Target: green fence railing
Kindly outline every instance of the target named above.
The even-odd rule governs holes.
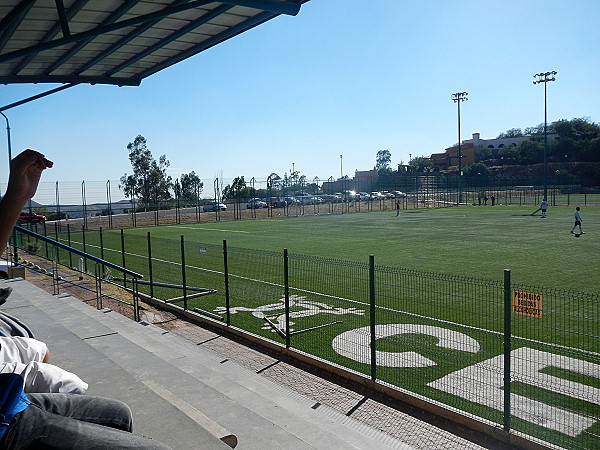
[[[194,242],[174,244],[174,240],[132,233],[106,233],[83,229],[58,236],[92,255],[103,255],[116,272],[127,270],[147,275],[152,283],[139,285],[140,292],[210,317],[217,317],[226,324],[315,357],[378,382],[390,385],[494,423],[508,432],[522,433],[535,440],[568,448],[595,449],[600,445],[600,295],[515,283],[508,272],[499,273],[497,281],[376,265],[374,256],[362,263],[282,252],[254,250]],[[191,295],[202,290],[212,290],[211,295]],[[183,295],[173,294],[173,288],[180,288]]]

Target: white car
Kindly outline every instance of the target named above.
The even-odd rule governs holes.
[[[303,205],[311,205],[315,204],[315,200],[313,196],[309,194],[299,194],[295,196],[295,199],[301,203]]]
[[[269,205],[265,202],[261,200],[256,198],[257,199],[251,199],[247,204],[247,209],[252,209],[267,208],[268,206]]]
[[[203,206],[203,210],[204,212],[219,211],[225,211],[227,208],[225,204],[215,201],[207,201]]]

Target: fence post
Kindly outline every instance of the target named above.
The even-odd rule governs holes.
[[[86,230],[85,226],[82,226],[82,240],[83,252],[86,253],[87,253],[86,248]],[[87,258],[84,258],[84,272],[88,273],[87,272]]]
[[[290,347],[290,329],[289,324],[290,320],[290,309],[289,286],[289,275],[288,254],[288,250],[286,247],[284,250],[284,290],[285,312],[286,334],[285,342],[286,340],[286,348],[289,349]]]
[[[512,299],[511,290],[511,273],[509,269],[505,269],[504,272],[504,391],[504,403],[503,420],[504,430],[510,432],[511,410],[510,400],[511,388],[511,325],[512,307],[511,303]]]
[[[126,268],[125,251],[124,231],[121,227],[120,231],[121,245],[122,265],[123,268]],[[127,285],[127,274],[123,271],[124,287],[128,286]]]
[[[228,263],[228,259],[227,244],[226,240],[223,240],[223,246],[224,268],[225,295],[226,309],[226,322],[227,326],[230,326],[230,299],[229,284]]]
[[[47,259],[51,259],[50,256],[48,244],[48,242],[45,242],[45,251],[46,257]],[[47,236],[47,226],[45,220],[43,223],[43,234],[46,238]]]
[[[134,313],[134,319],[136,322],[140,322],[140,317],[139,296],[139,289],[138,280],[136,277],[132,277],[133,291]]]
[[[55,240],[58,241],[59,241],[58,232],[58,220],[54,222],[55,234]],[[59,247],[56,247],[56,253],[57,263],[60,263],[60,258]]]
[[[57,259],[52,261],[53,272],[52,276],[53,280],[53,294],[56,295],[60,295],[59,281],[58,266],[59,248],[57,245],[55,248],[56,253],[56,257]]]
[[[375,298],[375,280],[374,259],[374,255],[369,255],[369,287],[370,309],[370,348],[371,370],[371,380],[374,381],[377,379],[376,368],[377,370],[376,351],[376,335]]]
[[[186,281],[185,258],[185,254],[184,237],[182,234],[180,238],[181,248],[181,255],[182,277],[183,296],[184,304],[184,310],[188,310],[187,292],[186,285]]]
[[[147,232],[147,243],[148,257],[149,271],[150,293],[150,297],[154,299],[153,271],[152,257],[151,244],[151,237],[150,232]]]
[[[102,227],[99,227],[99,235],[100,245],[101,259],[104,260],[104,254],[103,235],[103,231]]]
[[[72,247],[71,243],[70,226],[71,225],[67,224],[67,236],[68,246],[71,247]],[[69,253],[69,267],[73,268],[72,252],[70,250]]]

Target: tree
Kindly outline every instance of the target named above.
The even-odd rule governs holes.
[[[267,178],[267,189],[277,188],[281,183],[281,177],[276,173],[271,173]]]
[[[234,178],[231,185],[227,185],[223,190],[223,199],[233,199],[243,197],[247,197],[249,194],[249,190],[244,179],[244,176]]]
[[[490,173],[489,168],[483,163],[479,162],[468,166],[464,170],[464,175],[467,177],[478,177],[487,178]]]
[[[433,163],[430,158],[424,157],[416,157],[411,159],[410,163],[411,171],[420,172],[433,172],[434,168]]]
[[[540,125],[525,128],[524,134],[528,135],[534,135],[543,134],[544,130],[544,125],[543,123],[539,124]]]
[[[378,171],[383,171],[381,170],[389,169],[389,167],[391,160],[391,153],[387,149],[385,150],[381,150],[377,152],[375,169]]]
[[[523,133],[520,128],[512,128],[504,132],[499,134],[497,138],[498,139],[502,139],[516,137],[522,137]]]
[[[180,191],[180,195],[184,200],[193,201],[197,201],[201,192],[202,192],[204,184],[196,173],[193,171],[188,174],[182,174],[179,179]]]
[[[126,146],[129,152],[129,159],[132,166],[133,174],[124,174],[121,178],[119,188],[123,190],[125,196],[129,198],[138,197],[143,204],[149,206],[152,200],[159,201],[169,200],[171,197],[170,191],[172,184],[172,178],[166,174],[166,169],[170,164],[165,155],[160,156],[158,161],[155,160],[147,146],[147,141],[143,136],[139,135]]]

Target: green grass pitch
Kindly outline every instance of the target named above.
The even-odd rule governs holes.
[[[540,215],[530,216],[536,207],[519,207],[487,206],[402,211],[398,218],[394,212],[376,212],[223,222],[210,221],[211,215],[203,215],[204,222],[197,224],[126,229],[126,236],[145,236],[149,230],[153,238],[172,240],[174,248],[178,248],[180,235],[184,235],[186,244],[194,242],[220,245],[223,239],[227,239],[228,246],[279,252],[286,248],[292,253],[363,262],[367,262],[370,254],[375,255],[375,264],[488,279],[502,279],[504,269],[510,269],[515,282],[600,294],[600,207],[582,208],[583,228],[586,233],[578,239],[570,233],[573,223],[572,215],[574,208],[560,207],[550,208],[547,218],[542,219]],[[145,240],[140,240],[141,249],[127,248],[129,252],[145,254]],[[119,234],[117,230],[105,230],[105,240],[108,246],[114,240],[106,237],[111,234]]]
[[[339,308],[353,307],[365,313],[340,316],[321,314],[294,320],[294,330],[342,322],[292,337],[293,347],[368,375],[370,366],[339,355],[332,350],[331,342],[341,333],[368,325],[368,306],[364,303],[348,303],[344,298],[368,301],[367,264],[372,253],[378,266],[426,272],[435,276],[423,282],[423,274],[400,278],[382,271],[378,282],[377,324],[409,323],[441,327],[468,335],[479,342],[481,350],[475,354],[436,347],[434,338],[413,334],[386,337],[378,340],[378,350],[392,352],[417,351],[436,362],[435,366],[416,369],[378,368],[377,378],[501,423],[501,413],[440,392],[426,385],[452,372],[502,354],[502,303],[488,303],[486,297],[492,290],[497,301],[505,269],[510,269],[513,283],[544,288],[544,319],[513,315],[514,348],[525,346],[552,353],[573,356],[576,348],[599,355],[600,347],[596,323],[600,304],[555,292],[580,292],[598,296],[600,290],[600,207],[586,207],[581,210],[585,234],[577,238],[571,232],[574,207],[552,207],[545,219],[531,207],[488,206],[413,210],[402,211],[399,217],[392,211],[217,222],[212,214],[203,214],[201,223],[125,229],[126,267],[148,276],[147,233],[151,232],[154,280],[178,284],[182,281],[180,236],[184,235],[187,284],[218,290],[218,294],[191,300],[188,306],[215,312],[224,305],[222,243],[225,238],[230,251],[231,304],[235,307],[255,308],[278,302],[282,295],[282,249],[288,248],[295,277],[291,282],[292,287],[301,285],[304,290],[292,289],[292,294]],[[524,395],[593,416],[596,406],[584,401],[572,407],[569,399],[533,387],[516,385],[517,390]],[[262,320],[245,311],[231,315],[233,325],[276,341],[283,342]],[[103,230],[105,258],[121,265],[120,230]],[[455,275],[482,282],[482,287],[466,287],[467,296],[460,291],[469,283],[458,282],[450,294],[435,274]],[[563,435],[515,419],[519,429],[555,442],[562,442]],[[87,252],[99,255],[99,232],[90,230],[86,234]],[[181,291],[156,289],[159,297],[167,298],[181,295]],[[583,377],[581,382],[600,389],[600,380]],[[401,279],[409,285],[404,294],[394,285]],[[73,244],[81,248],[81,233],[72,233]],[[281,312],[274,311],[271,320],[281,319]],[[586,443],[587,434],[572,442]],[[437,289],[444,291],[438,296],[430,294]],[[300,255],[310,255],[313,259],[302,259]],[[574,374],[560,374],[566,380]],[[597,424],[590,433],[600,431]],[[303,310],[297,304],[292,310]]]

